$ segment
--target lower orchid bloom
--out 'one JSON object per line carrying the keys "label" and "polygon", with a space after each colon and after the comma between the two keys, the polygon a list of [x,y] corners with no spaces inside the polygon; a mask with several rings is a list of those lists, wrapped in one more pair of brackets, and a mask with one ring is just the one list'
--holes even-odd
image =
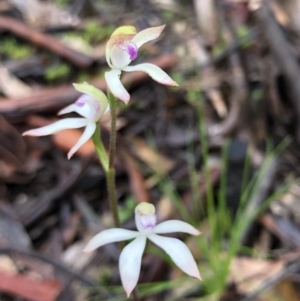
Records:
{"label": "lower orchid bloom", "polygon": [[68,154],[68,159],[70,159],[78,149],[90,139],[96,130],[96,124],[100,119],[109,109],[108,99],[103,92],[93,86],[86,83],[74,84],[75,89],[83,94],[78,98],[76,102],[59,111],[58,115],[66,114],[71,112],[75,112],[82,116],[82,118],[69,118],[63,119],[46,126],[39,128],[30,130],[23,133],[23,136],[43,136],[50,135],[65,129],[73,129],[85,127],[85,130],[75,145],[71,149]]}
{"label": "lower orchid bloom", "polygon": [[164,237],[156,234],[180,232],[188,233],[192,235],[201,235],[198,230],[189,224],[178,220],[169,220],[156,225],[155,207],[151,204],[143,202],[138,205],[135,209],[135,220],[138,231],[134,231],[118,228],[108,229],[99,233],[92,238],[84,249],[85,253],[109,243],[122,241],[136,238],[125,247],[121,253],[119,261],[119,268],[122,283],[128,297],[137,284],[140,272],[142,257],[145,247],[147,238],[160,247],[167,253],[178,267],[187,274],[200,280],[201,278],[197,265],[190,251],[186,245],[176,238]]}
{"label": "lower orchid bloom", "polygon": [[159,37],[165,25],[162,26],[149,28],[137,33],[135,27],[131,26],[123,26],[116,29],[111,36],[106,46],[106,59],[108,64],[112,70],[105,73],[106,82],[112,93],[116,97],[127,104],[130,100],[130,96],[121,82],[120,78],[122,71],[128,72],[137,71],[145,72],[156,81],[162,84],[170,86],[177,86],[179,85],[168,76],[164,71],[154,64],[147,63],[139,64],[135,66],[127,66],[138,56],[138,49],[144,44]]}

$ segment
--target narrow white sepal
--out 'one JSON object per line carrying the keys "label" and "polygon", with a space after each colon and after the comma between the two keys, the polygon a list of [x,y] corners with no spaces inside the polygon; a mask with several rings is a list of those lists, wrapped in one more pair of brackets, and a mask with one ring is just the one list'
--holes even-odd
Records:
{"label": "narrow white sepal", "polygon": [[72,105],[69,105],[66,107],[60,110],[57,114],[57,115],[61,115],[73,112],[79,113],[77,112],[78,110],[78,106],[74,104],[70,104]]}
{"label": "narrow white sepal", "polygon": [[94,122],[89,122],[86,127],[83,133],[79,139],[76,143],[71,149],[67,155],[68,159],[70,159],[78,149],[90,139],[94,133],[96,129],[96,123]]}
{"label": "narrow white sepal", "polygon": [[132,40],[133,44],[134,42],[138,48],[149,41],[153,40],[159,37],[165,26],[166,25],[161,25],[163,26],[148,28],[137,33]]}
{"label": "narrow white sepal", "polygon": [[128,66],[121,69],[127,72],[139,71],[146,72],[151,78],[160,83],[165,85],[172,86],[178,86],[178,84],[170,78],[170,76],[157,66],[153,64],[147,63],[142,63],[144,64],[139,64],[135,66]]}
{"label": "narrow white sepal", "polygon": [[83,251],[86,252],[90,252],[104,245],[109,243],[123,241],[135,238],[139,235],[139,232],[125,229],[117,228],[111,228],[113,229],[108,229],[101,232],[96,235],[90,240],[86,246]]}
{"label": "narrow white sepal", "polygon": [[201,234],[198,230],[191,225],[185,222],[178,220],[168,220],[157,225],[153,228],[153,232],[158,234],[169,233],[180,232],[187,233],[192,235],[196,235],[196,236]]}
{"label": "narrow white sepal", "polygon": [[88,122],[88,120],[84,118],[65,118],[67,119],[60,120],[46,126],[39,128],[30,130],[23,133],[23,136],[44,136],[53,134],[62,130],[79,128],[86,126]]}
{"label": "narrow white sepal", "polygon": [[128,298],[132,291],[135,287],[138,281],[141,267],[142,255],[145,248],[146,242],[146,236],[140,235],[132,242],[125,247],[122,252],[120,256],[119,263],[119,267],[121,279],[124,288]]}
{"label": "narrow white sepal", "polygon": [[171,258],[176,265],[183,271],[189,275],[200,280],[201,278],[197,265],[190,251],[186,245],[182,242],[176,238],[164,237],[154,234],[149,234],[148,237],[151,241],[163,249]]}
{"label": "narrow white sepal", "polygon": [[106,82],[112,94],[120,100],[124,102],[126,104],[128,103],[130,99],[130,95],[129,94],[126,90],[121,82],[120,78],[121,70],[117,69],[112,69],[112,70],[105,73]]}

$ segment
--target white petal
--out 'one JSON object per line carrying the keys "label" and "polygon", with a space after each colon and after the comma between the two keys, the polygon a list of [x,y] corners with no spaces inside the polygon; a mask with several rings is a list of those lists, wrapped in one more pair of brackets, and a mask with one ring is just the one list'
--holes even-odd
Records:
{"label": "white petal", "polygon": [[89,242],[86,246],[83,251],[86,252],[90,252],[104,245],[109,243],[122,241],[132,239],[138,236],[140,234],[136,231],[134,231],[118,228],[111,228],[113,229],[108,229],[101,232],[94,236]]}
{"label": "white petal", "polygon": [[132,242],[125,247],[122,252],[120,256],[119,263],[119,267],[121,279],[124,288],[128,297],[132,291],[135,287],[138,281],[140,272],[141,266],[142,255],[145,248],[146,240],[146,236],[140,235]]}
{"label": "white petal", "polygon": [[49,125],[39,128],[30,130],[23,133],[23,136],[28,136],[26,135],[33,136],[43,136],[50,135],[65,129],[69,129],[80,128],[86,126],[88,122],[88,120],[84,118],[65,118],[67,119],[60,120]]}
{"label": "white petal", "polygon": [[83,133],[79,139],[76,143],[71,149],[68,154],[68,159],[70,159],[78,149],[90,139],[94,133],[96,129],[96,124],[95,122],[91,122],[89,123],[88,123]]}
{"label": "white petal", "polygon": [[72,104],[60,110],[57,114],[57,115],[61,115],[73,112],[77,112],[78,114],[77,109],[78,111],[78,106],[74,104]]}
{"label": "white petal", "polygon": [[171,258],[178,267],[187,274],[200,280],[201,278],[197,265],[190,251],[186,245],[182,242],[176,238],[164,237],[154,234],[149,234],[148,237],[151,241],[163,249]]}
{"label": "white petal", "polygon": [[122,101],[127,104],[128,103],[130,99],[130,95],[129,94],[124,87],[120,80],[120,78],[121,70],[116,69],[112,69],[111,71],[105,73],[105,76],[107,84],[109,88],[113,95]]}
{"label": "white petal", "polygon": [[147,42],[155,39],[159,37],[165,26],[166,25],[161,25],[163,26],[155,27],[148,28],[144,30],[143,30],[136,34],[134,38],[133,37],[132,42],[134,42],[138,48],[140,47]]}
{"label": "white petal", "polygon": [[158,233],[156,234],[170,233],[179,232],[188,233],[192,235],[200,235],[200,232],[195,228],[191,225],[185,222],[178,220],[168,220],[170,221],[166,221],[159,224],[154,227],[153,232]]}
{"label": "white petal", "polygon": [[170,78],[168,74],[163,71],[162,69],[155,65],[148,63],[145,63],[134,66],[128,66],[122,69],[123,70],[128,72],[139,71],[145,72],[156,81],[162,84],[170,86],[178,86],[178,84]]}

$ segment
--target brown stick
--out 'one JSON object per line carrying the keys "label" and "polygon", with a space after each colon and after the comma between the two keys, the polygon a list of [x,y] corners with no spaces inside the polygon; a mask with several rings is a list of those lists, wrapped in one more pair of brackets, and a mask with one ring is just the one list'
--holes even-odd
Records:
{"label": "brown stick", "polygon": [[294,109],[295,113],[296,133],[296,137],[298,144],[300,141],[300,84],[300,70],[298,62],[297,57],[293,54],[288,45],[289,44],[283,33],[271,12],[270,9],[265,1],[263,1],[260,7],[254,13],[267,40],[276,60],[276,64],[280,69],[288,84],[290,98],[292,102]]}
{"label": "brown stick", "polygon": [[[219,124],[213,126],[208,129],[209,134],[214,136],[218,135],[225,136],[231,133],[237,129],[241,121],[244,117],[244,114],[247,97],[247,86],[246,81],[245,74],[242,67],[241,60],[239,53],[237,51],[229,54],[229,60],[231,71],[232,94],[231,98],[232,100],[231,108],[228,115],[226,119]],[[229,46],[237,43],[235,35],[231,27],[229,20],[225,18],[220,14],[219,18],[222,25],[224,37]]]}
{"label": "brown stick", "polygon": [[85,276],[81,273],[74,271],[70,268],[68,267],[64,264],[54,259],[54,258],[41,253],[30,250],[20,249],[10,246],[3,246],[1,247],[0,248],[0,254],[6,254],[10,256],[18,256],[26,258],[31,258],[39,260],[51,265],[56,269],[68,275],[75,280],[77,280],[84,284],[88,286],[95,286],[96,284],[91,280]]}
{"label": "brown stick", "polygon": [[8,17],[0,16],[0,30],[2,29],[11,32],[16,35],[38,46],[46,49],[51,51],[64,58],[76,66],[82,68],[89,67],[93,63],[93,59],[83,54],[73,50],[62,44],[57,40],[51,36],[47,34],[38,31],[17,20]]}
{"label": "brown stick", "polygon": [[[34,92],[28,97],[14,99],[0,98],[0,114],[3,114],[7,118],[18,118],[33,113],[49,111],[56,111],[69,104],[79,97],[80,93],[74,89],[71,85],[67,86],[61,86],[53,88],[49,88]],[[126,73],[122,80],[125,86],[135,86],[150,77],[146,73],[138,72],[133,72],[131,73]],[[167,69],[175,65],[178,59],[173,55],[163,55],[158,58],[150,62],[158,66],[163,69]],[[106,83],[104,79],[92,81],[91,83],[104,92],[106,89]]]}

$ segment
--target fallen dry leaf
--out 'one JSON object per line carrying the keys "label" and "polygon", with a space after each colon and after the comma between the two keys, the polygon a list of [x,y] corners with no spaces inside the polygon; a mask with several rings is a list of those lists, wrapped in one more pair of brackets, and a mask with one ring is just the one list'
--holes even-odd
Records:
{"label": "fallen dry leaf", "polygon": [[296,289],[294,283],[289,280],[283,280],[277,285],[277,289],[282,297],[283,300],[288,301],[298,301],[300,297],[299,294]]}
{"label": "fallen dry leaf", "polygon": [[257,259],[242,257],[238,257],[233,260],[231,264],[229,281],[237,284],[238,291],[245,294],[252,293],[260,287],[262,283],[266,282],[272,277],[282,271],[285,265],[285,261],[283,260],[271,261],[263,259]]}
{"label": "fallen dry leaf", "polygon": [[53,280],[37,280],[31,279],[27,276],[23,275],[16,275],[0,271],[0,291],[16,296],[16,295],[31,301],[54,301],[57,297],[61,291],[62,287],[59,281]]}
{"label": "fallen dry leaf", "polygon": [[12,98],[19,97],[29,96],[32,92],[32,88],[27,85],[16,77],[11,73],[1,64],[0,65],[0,90],[7,96]]}
{"label": "fallen dry leaf", "polygon": [[130,155],[123,152],[122,154],[124,158],[124,162],[126,170],[128,174],[130,182],[130,186],[132,194],[133,194],[138,202],[149,202],[149,192],[146,186],[145,180],[142,174],[137,165],[133,159]]}
{"label": "fallen dry leaf", "polygon": [[173,168],[175,163],[171,160],[160,154],[154,150],[141,139],[134,137],[136,138],[129,138],[129,144],[132,148],[136,156],[142,161],[152,170],[158,174],[161,175],[165,174]]}

